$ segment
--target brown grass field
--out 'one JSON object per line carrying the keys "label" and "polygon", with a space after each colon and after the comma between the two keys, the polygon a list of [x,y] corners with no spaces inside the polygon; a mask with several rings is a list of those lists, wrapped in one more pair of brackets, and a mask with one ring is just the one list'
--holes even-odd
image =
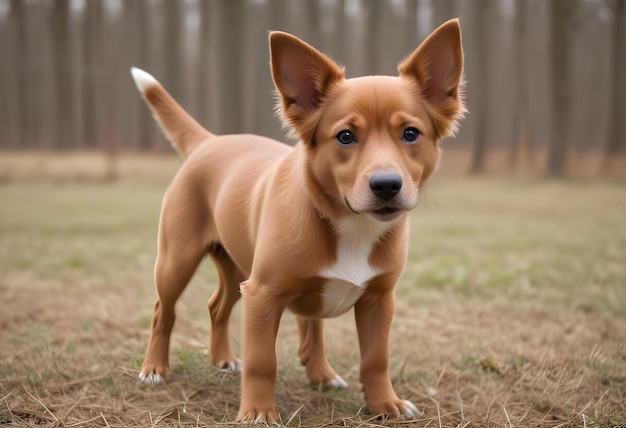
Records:
{"label": "brown grass field", "polygon": [[[441,172],[425,190],[417,210],[412,215],[412,235],[409,260],[396,290],[397,302],[391,342],[390,373],[399,396],[412,400],[424,414],[420,421],[379,420],[366,413],[358,379],[358,343],[351,313],[326,322],[327,351],[332,365],[350,384],[349,390],[327,393],[307,384],[297,356],[297,334],[293,315],[284,314],[277,344],[278,363],[277,402],[284,426],[345,427],[403,426],[430,427],[626,427],[626,184],[622,181],[547,181],[525,177],[469,177]],[[181,299],[172,344],[172,381],[159,387],[140,384],[136,378],[148,338],[152,305],[155,298],[152,274],[160,199],[180,161],[174,157],[120,157],[118,181],[100,181],[105,162],[96,156],[79,155],[60,158],[0,154],[0,425],[57,427],[165,427],[230,426],[239,405],[240,376],[212,368],[207,357],[208,315],[206,304],[216,284],[216,274],[209,262],[204,263]],[[240,312],[233,315],[233,342],[240,351]]]}

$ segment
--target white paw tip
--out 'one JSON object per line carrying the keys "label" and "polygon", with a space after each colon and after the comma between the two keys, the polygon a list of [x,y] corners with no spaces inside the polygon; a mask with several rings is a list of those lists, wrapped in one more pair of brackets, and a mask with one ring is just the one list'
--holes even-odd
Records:
{"label": "white paw tip", "polygon": [[136,85],[139,91],[143,93],[147,88],[153,85],[158,83],[156,79],[151,75],[147,72],[136,67],[131,67],[131,74]]}
{"label": "white paw tip", "polygon": [[328,389],[346,389],[348,386],[347,382],[342,378],[338,375],[333,378],[325,382],[324,386]]}
{"label": "white paw tip", "polygon": [[237,360],[233,361],[223,361],[218,364],[218,367],[222,369],[234,372],[241,372],[242,368],[242,364],[240,360]]}
{"label": "white paw tip", "polygon": [[151,373],[147,375],[142,372],[140,372],[138,376],[139,380],[143,382],[156,385],[159,384],[164,384],[166,383],[164,377],[158,374],[152,373]]}
{"label": "white paw tip", "polygon": [[403,416],[407,419],[414,419],[422,415],[421,414],[421,413],[413,403],[407,400],[403,400],[402,403],[402,408],[400,409]]}

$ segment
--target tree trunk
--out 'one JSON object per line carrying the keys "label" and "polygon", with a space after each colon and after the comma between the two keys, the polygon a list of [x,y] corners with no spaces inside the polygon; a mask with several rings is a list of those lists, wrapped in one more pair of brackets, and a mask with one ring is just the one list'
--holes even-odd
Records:
{"label": "tree trunk", "polygon": [[564,177],[566,173],[568,145],[568,134],[570,110],[569,105],[571,101],[570,92],[571,87],[570,58],[570,36],[567,31],[574,11],[575,3],[570,0],[553,0],[549,3],[551,16],[551,51],[550,55],[551,61],[551,85],[552,113],[551,136],[548,149],[547,174],[552,177]]}
{"label": "tree trunk", "polygon": [[54,62],[54,69],[56,97],[56,111],[50,114],[55,115],[55,120],[56,130],[54,147],[58,149],[70,149],[75,143],[72,139],[72,123],[74,119],[73,97],[71,80],[72,76],[71,68],[72,64],[70,38],[69,13],[69,0],[56,0],[53,9],[53,39],[56,52],[52,57]]}
{"label": "tree trunk", "polygon": [[517,76],[512,83],[516,85],[516,110],[514,118],[514,127],[509,152],[509,166],[512,170],[520,164],[520,155],[525,155],[525,159],[531,169],[534,167],[534,140],[529,124],[529,105],[528,94],[530,90],[528,83],[529,70],[527,66],[529,59],[527,44],[527,15],[528,7],[526,1],[515,2],[515,15],[514,19],[515,31],[514,35],[515,39],[514,49],[516,53],[515,58],[515,71]]}
{"label": "tree trunk", "polygon": [[184,66],[183,61],[183,54],[184,50],[181,43],[182,25],[182,2],[178,1],[168,1],[164,1],[165,11],[165,26],[163,35],[164,37],[164,54],[168,56],[165,62],[164,84],[170,94],[179,102],[183,102],[183,79],[181,78]]}
{"label": "tree trunk", "polygon": [[381,6],[385,3],[378,0],[367,0],[366,3],[367,12],[366,51],[366,67],[365,72],[369,75],[375,75],[379,73],[378,59],[380,51],[380,42],[382,34],[380,20]]}
{"label": "tree trunk", "polygon": [[230,0],[218,3],[221,9],[222,24],[222,34],[220,70],[221,87],[222,91],[220,95],[222,115],[220,124],[223,128],[223,133],[232,133],[241,132],[240,122],[242,118],[241,110],[242,106],[242,74],[245,33],[246,26],[240,21],[245,11],[245,0]]}
{"label": "tree trunk", "polygon": [[211,32],[211,16],[214,12],[212,9],[212,2],[208,1],[200,1],[199,6],[200,20],[199,37],[198,68],[199,66],[198,79],[196,86],[198,93],[197,103],[198,121],[202,124],[206,126],[209,121],[210,113],[210,97],[214,97],[217,95],[210,93],[209,86],[211,69],[210,64]]}
{"label": "tree trunk", "polygon": [[16,25],[18,53],[19,56],[17,64],[17,87],[18,125],[16,135],[16,140],[10,142],[9,146],[19,147],[24,148],[33,143],[32,133],[30,119],[34,116],[30,102],[31,98],[29,92],[29,76],[30,72],[29,55],[29,51],[27,41],[27,35],[25,7],[27,7],[22,0],[11,0],[11,12]]}
{"label": "tree trunk", "polygon": [[405,23],[404,28],[404,55],[408,55],[419,45],[417,22],[418,4],[418,0],[408,0],[406,6],[406,15],[404,19]]}
{"label": "tree trunk", "polygon": [[97,1],[88,1],[86,4],[86,9],[83,15],[81,45],[82,49],[83,71],[81,91],[84,127],[82,143],[85,147],[92,149],[98,147],[98,134],[96,112],[97,107],[95,93],[97,68],[96,68],[94,52],[98,52],[101,21],[101,3]]}
{"label": "tree trunk", "polygon": [[345,1],[338,1],[335,6],[334,13],[336,15],[335,24],[335,32],[332,37],[335,41],[335,46],[333,51],[336,59],[340,64],[346,64],[347,60],[347,54],[346,45],[347,33],[349,31],[349,23],[346,15],[345,6]]}
{"label": "tree trunk", "polygon": [[[136,25],[133,30],[136,40],[135,52],[137,53],[136,66],[149,71],[148,67],[151,63],[150,58],[152,34],[150,23],[150,4],[143,0],[135,0],[126,4],[130,9],[131,15],[135,17],[134,21]],[[135,108],[137,112],[137,131],[134,138],[137,138],[137,146],[142,150],[155,150],[159,141],[156,135],[157,130],[156,125],[144,100],[140,97],[135,97]]]}
{"label": "tree trunk", "polygon": [[626,134],[625,130],[626,112],[626,9],[626,0],[616,0],[612,33],[613,43],[613,66],[611,69],[610,114],[610,120],[608,132],[608,140],[605,147],[605,158],[603,167],[603,171],[610,172],[615,168],[614,158],[626,148]]}
{"label": "tree trunk", "polygon": [[489,89],[491,83],[489,79],[489,54],[488,56],[489,27],[487,24],[487,15],[489,0],[477,0],[475,14],[476,23],[475,30],[476,32],[474,80],[472,89],[477,99],[472,113],[476,120],[474,140],[470,169],[470,173],[476,174],[483,173],[485,169],[487,146],[488,114]]}

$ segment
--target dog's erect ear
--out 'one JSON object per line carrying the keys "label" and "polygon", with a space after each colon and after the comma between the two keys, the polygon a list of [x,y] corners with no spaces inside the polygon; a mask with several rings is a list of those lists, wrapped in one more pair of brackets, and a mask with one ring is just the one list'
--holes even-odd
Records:
{"label": "dog's erect ear", "polygon": [[287,33],[275,31],[270,33],[269,40],[270,44],[271,66],[273,79],[280,96],[280,105],[278,109],[282,119],[291,127],[293,132],[305,142],[309,143],[317,118],[318,108],[328,90],[336,83],[344,79],[344,70],[329,58],[298,38]]}
{"label": "dog's erect ear", "polygon": [[445,136],[454,130],[455,121],[464,111],[462,95],[463,54],[459,19],[453,19],[443,24],[438,28],[405,60],[397,67],[401,77],[411,79],[418,83],[423,96],[434,109],[434,119],[439,138]]}

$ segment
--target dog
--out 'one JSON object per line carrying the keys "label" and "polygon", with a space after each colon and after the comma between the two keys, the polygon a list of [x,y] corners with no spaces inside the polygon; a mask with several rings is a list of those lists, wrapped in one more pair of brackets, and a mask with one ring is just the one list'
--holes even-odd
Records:
{"label": "dog", "polygon": [[[237,421],[274,422],[278,420],[274,392],[276,369],[275,343],[281,314],[287,309],[296,315],[300,337],[299,354],[309,381],[327,388],[347,388],[347,384],[326,361],[323,339],[323,318],[336,317],[354,307],[361,356],[360,377],[367,406],[372,414],[412,419],[421,414],[412,402],[397,397],[388,374],[389,338],[394,308],[394,289],[407,258],[409,231],[408,213],[417,205],[419,191],[436,168],[440,155],[438,140],[453,133],[464,111],[462,96],[463,55],[459,20],[450,20],[438,28],[398,66],[399,76],[370,76],[346,79],[343,68],[305,42],[285,32],[271,32],[269,38],[272,75],[279,97],[277,109],[284,124],[300,142],[294,147],[256,135],[214,135],[196,122],[148,72],[132,67],[131,73],[138,88],[167,137],[185,160],[165,193],[160,218],[155,276],[158,298],[154,306],[150,340],[139,377],[149,383],[168,381],[170,336],[175,318],[175,304],[206,253],[213,259],[219,273],[219,286],[208,302],[211,324],[210,359],[218,367],[242,372],[241,400]],[[242,362],[236,357],[230,345],[228,322],[232,307],[240,298],[244,300]]]}

